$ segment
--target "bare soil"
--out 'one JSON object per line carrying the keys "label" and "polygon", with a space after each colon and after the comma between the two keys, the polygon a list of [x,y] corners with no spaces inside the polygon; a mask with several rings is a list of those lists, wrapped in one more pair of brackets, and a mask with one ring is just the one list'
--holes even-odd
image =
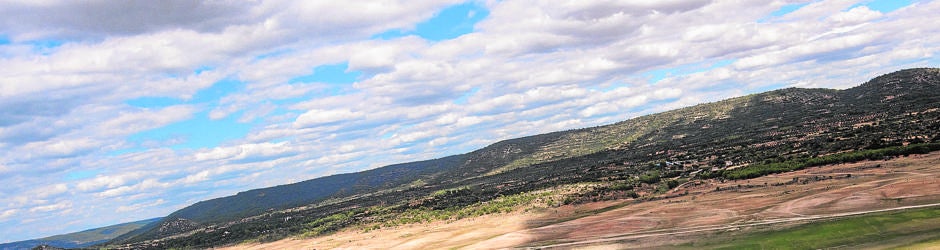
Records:
{"label": "bare soil", "polygon": [[[940,152],[882,161],[871,161],[826,166],[738,181],[694,181],[658,196],[669,198],[639,202],[630,200],[601,202],[552,208],[536,212],[517,212],[452,221],[410,225],[364,232],[358,229],[350,229],[326,236],[306,239],[287,239],[270,243],[236,245],[222,249],[447,249],[454,248],[477,249],[494,249],[530,247],[580,248],[593,249],[666,247],[699,239],[717,233],[754,229],[756,225],[771,225],[778,222],[805,223],[813,220],[802,220],[825,216],[936,203],[940,202]],[[612,206],[620,207],[603,212],[598,211]]]}

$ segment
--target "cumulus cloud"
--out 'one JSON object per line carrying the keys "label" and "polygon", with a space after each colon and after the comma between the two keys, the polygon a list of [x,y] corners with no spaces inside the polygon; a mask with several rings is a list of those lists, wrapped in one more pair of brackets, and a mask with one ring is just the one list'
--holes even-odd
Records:
{"label": "cumulus cloud", "polygon": [[102,122],[99,128],[102,134],[121,135],[131,134],[137,132],[164,126],[168,124],[190,118],[195,111],[195,108],[191,106],[181,105],[168,107],[157,110],[144,110],[133,112],[117,112],[117,117],[113,119]]}
{"label": "cumulus cloud", "polygon": [[36,142],[29,143],[23,146],[23,149],[33,152],[39,157],[51,157],[53,158],[68,157],[86,153],[91,151],[101,146],[99,142],[86,138],[80,138],[78,139],[74,139],[50,141]]}
{"label": "cumulus cloud", "polygon": [[63,183],[59,183],[53,185],[37,189],[33,196],[35,198],[40,199],[44,199],[48,197],[64,193],[69,190],[67,185]]}
{"label": "cumulus cloud", "polygon": [[267,143],[245,144],[236,146],[224,147],[219,147],[195,154],[195,159],[200,161],[219,160],[234,160],[242,163],[258,161],[262,161],[268,159],[274,159],[296,154],[295,149],[287,142],[279,143]]}
{"label": "cumulus cloud", "polygon": [[311,110],[304,113],[299,116],[294,123],[297,128],[304,128],[327,125],[334,124],[345,121],[349,121],[363,116],[364,115],[347,109],[329,110],[324,110],[314,109],[316,110]]}
{"label": "cumulus cloud", "polygon": [[139,178],[143,176],[141,173],[124,173],[126,174],[117,175],[101,176],[91,179],[82,181],[76,184],[75,186],[78,190],[87,192],[100,190],[106,188],[115,188],[120,186],[132,180]]}
{"label": "cumulus cloud", "polygon": [[152,202],[140,203],[138,203],[130,205],[125,205],[119,206],[116,210],[116,212],[131,212],[138,211],[145,208],[156,206],[166,203],[167,202],[163,199],[158,199]]}
{"label": "cumulus cloud", "polygon": [[47,205],[37,206],[30,209],[29,208],[29,212],[35,213],[38,212],[47,212],[60,211],[65,210],[72,207],[72,202],[68,201],[63,201],[56,203]]}
{"label": "cumulus cloud", "polygon": [[48,36],[98,36],[139,34],[183,27],[206,32],[218,31],[227,26],[245,22],[256,16],[251,11],[253,7],[257,8],[258,2],[239,2],[217,1],[203,2],[181,1],[153,2],[125,2],[91,1],[81,3],[69,2],[41,2],[23,1],[21,2],[8,2],[0,13],[3,17],[0,21],[8,32],[22,33],[26,38]]}

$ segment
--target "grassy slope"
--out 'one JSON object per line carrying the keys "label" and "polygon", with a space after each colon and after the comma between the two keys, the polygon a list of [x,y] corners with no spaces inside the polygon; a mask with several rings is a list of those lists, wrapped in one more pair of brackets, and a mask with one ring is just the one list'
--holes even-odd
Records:
{"label": "grassy slope", "polygon": [[815,223],[798,226],[792,228],[776,231],[754,233],[743,235],[723,237],[717,240],[688,244],[681,247],[691,249],[817,249],[837,247],[849,249],[898,247],[913,242],[921,242],[919,246],[934,245],[940,242],[940,207],[907,211],[882,213]]}

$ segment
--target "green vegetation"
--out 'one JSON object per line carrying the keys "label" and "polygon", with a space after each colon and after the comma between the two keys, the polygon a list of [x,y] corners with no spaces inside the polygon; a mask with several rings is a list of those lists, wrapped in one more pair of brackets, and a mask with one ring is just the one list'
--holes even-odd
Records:
{"label": "green vegetation", "polygon": [[[377,208],[374,211],[378,212],[374,219],[379,227],[391,227],[408,224],[447,220],[454,220],[491,214],[512,212],[526,205],[532,205],[533,201],[540,199],[549,200],[554,194],[551,192],[527,192],[497,198],[483,203],[479,203],[463,207],[454,207],[438,210],[432,209],[425,207],[413,208],[409,208],[399,213],[395,212],[395,207]],[[368,228],[376,229],[375,225]]]}
{"label": "green vegetation", "polygon": [[914,242],[894,247],[891,249],[903,249],[907,250],[912,249],[936,249],[940,244],[940,234],[931,238],[924,240]]}
{"label": "green vegetation", "polygon": [[305,224],[307,232],[305,232],[303,236],[312,236],[321,234],[325,232],[330,232],[342,228],[343,224],[351,223],[349,220],[359,211],[346,211],[348,212],[334,214],[329,216],[317,219],[312,222]]}
{"label": "green vegetation", "polygon": [[916,239],[936,239],[940,233],[940,208],[928,208],[901,212],[890,212],[839,219],[831,221],[812,223],[778,231],[752,233],[738,236],[718,236],[719,240],[713,240],[688,244],[681,246],[686,248],[727,249],[820,249],[836,247],[850,249],[866,246],[878,248],[901,244]]}
{"label": "green vegetation", "polygon": [[809,167],[820,166],[832,164],[847,163],[856,162],[866,160],[883,160],[892,157],[914,154],[925,154],[935,151],[940,150],[940,143],[929,143],[904,146],[899,146],[877,149],[862,150],[851,152],[841,153],[805,159],[791,160],[783,162],[764,164],[756,164],[730,170],[721,171],[718,175],[727,179],[745,179],[754,178],[770,174],[786,172],[803,169]]}
{"label": "green vegetation", "polygon": [[661,180],[660,173],[657,171],[652,171],[642,175],[639,177],[639,181],[644,183],[651,184],[657,183]]}
{"label": "green vegetation", "polygon": [[[302,237],[311,237],[328,234],[349,226],[358,226],[362,231],[367,231],[410,224],[438,221],[455,220],[492,214],[512,212],[524,208],[542,208],[555,206],[554,200],[561,196],[558,191],[545,191],[529,192],[500,197],[486,202],[460,207],[451,207],[444,209],[433,209],[421,206],[410,208],[402,205],[390,206],[376,206],[368,208],[359,208],[317,219],[304,225]],[[439,193],[435,193],[431,198],[464,190],[469,190],[469,187],[452,188]]]}
{"label": "green vegetation", "polygon": [[436,191],[431,194],[432,197],[451,195],[457,194],[463,191],[468,191],[470,188],[470,186],[462,186],[457,188],[445,189]]}

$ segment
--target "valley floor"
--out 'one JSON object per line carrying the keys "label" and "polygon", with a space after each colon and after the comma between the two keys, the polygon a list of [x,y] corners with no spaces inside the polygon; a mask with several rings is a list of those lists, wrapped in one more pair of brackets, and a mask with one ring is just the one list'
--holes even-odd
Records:
{"label": "valley floor", "polygon": [[[650,200],[640,202],[631,200],[610,201],[485,216],[467,219],[418,224],[368,231],[353,228],[326,236],[304,239],[287,239],[263,244],[251,243],[227,247],[222,249],[437,249],[464,248],[469,249],[534,248],[670,248],[695,245],[725,239],[730,240],[753,233],[793,228],[799,225],[876,212],[931,206],[940,203],[940,152],[898,158],[886,161],[871,161],[826,166],[738,181],[692,181]],[[898,241],[896,245],[917,243],[915,247],[938,247],[940,235],[926,235],[919,238],[913,236],[909,240],[924,239],[919,242]],[[889,247],[894,245],[879,246],[875,248]]]}

